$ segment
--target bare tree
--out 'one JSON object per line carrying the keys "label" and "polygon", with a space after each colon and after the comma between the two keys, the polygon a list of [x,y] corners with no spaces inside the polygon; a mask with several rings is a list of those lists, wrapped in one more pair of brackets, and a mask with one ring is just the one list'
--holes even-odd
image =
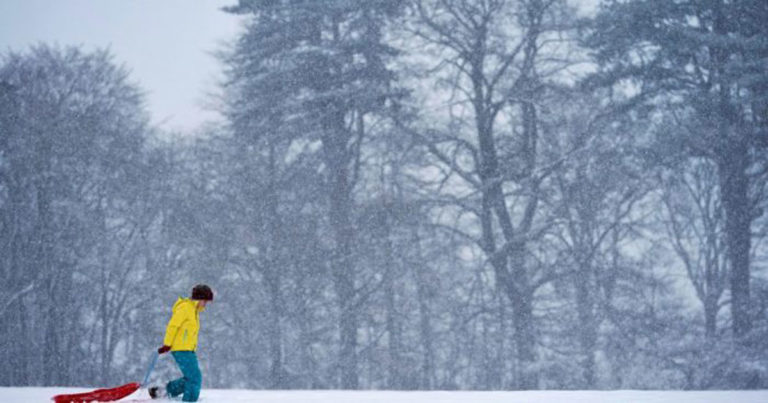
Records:
{"label": "bare tree", "polygon": [[[4,328],[16,329],[10,339],[39,340],[28,333],[35,327],[43,329],[40,345],[19,355],[26,361],[35,356],[34,351],[40,351],[41,383],[46,384],[66,384],[81,378],[77,370],[82,345],[76,342],[82,329],[81,315],[86,311],[85,302],[86,294],[79,291],[83,287],[105,292],[119,284],[90,283],[83,281],[91,272],[89,268],[111,242],[98,236],[97,211],[117,212],[114,206],[130,202],[123,191],[129,188],[146,131],[147,119],[142,108],[140,91],[128,81],[127,72],[114,64],[106,51],[86,53],[77,48],[61,49],[42,45],[31,49],[28,53],[10,53],[4,56],[0,68],[0,80],[13,88],[11,95],[15,108],[10,111],[12,126],[4,127],[6,139],[2,153],[8,157],[2,179],[11,194],[11,203],[3,203],[3,215],[18,217],[9,224],[10,261],[3,272],[11,274],[8,280],[21,290],[31,284],[41,305],[27,305],[20,297],[17,301],[18,322],[8,322]],[[105,352],[102,369],[108,369],[114,342],[102,343]],[[105,274],[122,262],[111,260],[100,260]],[[32,208],[25,208],[18,203],[23,200]],[[30,368],[32,364],[22,363],[21,368]],[[28,323],[29,317],[36,317],[35,323]],[[65,316],[73,320],[61,322]],[[27,270],[29,275],[17,276]],[[110,255],[116,259],[126,257]]]}
{"label": "bare tree", "polygon": [[492,1],[416,1],[413,7],[416,22],[411,31],[428,44],[440,57],[440,63],[434,71],[447,89],[450,129],[413,133],[426,144],[438,161],[448,167],[450,177],[457,177],[461,187],[468,187],[478,194],[479,206],[468,208],[477,218],[481,231],[478,243],[495,271],[497,284],[511,302],[517,365],[514,380],[516,387],[524,389],[537,388],[538,376],[533,366],[536,361],[536,333],[533,314],[536,289],[546,282],[543,273],[534,271],[528,261],[530,245],[541,235],[543,226],[536,224],[542,195],[542,185],[557,165],[542,158],[539,143],[541,93],[548,80],[568,64],[564,33],[567,27],[563,12],[565,6],[562,2],[537,0],[517,2],[496,0]]}
{"label": "bare tree", "polygon": [[706,160],[693,160],[678,171],[664,175],[667,185],[664,189],[663,200],[666,213],[664,221],[672,247],[682,263],[704,311],[705,335],[709,340],[717,335],[717,316],[724,304],[723,295],[727,287],[728,274],[723,231],[724,219],[719,199],[716,168]]}

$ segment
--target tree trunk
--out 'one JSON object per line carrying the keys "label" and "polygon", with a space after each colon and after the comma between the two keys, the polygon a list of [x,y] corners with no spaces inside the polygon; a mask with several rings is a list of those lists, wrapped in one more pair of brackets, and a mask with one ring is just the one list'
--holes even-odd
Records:
{"label": "tree trunk", "polygon": [[268,165],[269,183],[267,191],[267,215],[266,219],[270,235],[268,243],[267,258],[268,263],[264,275],[266,280],[271,309],[269,316],[268,334],[271,363],[269,382],[271,388],[282,389],[286,387],[285,383],[282,344],[283,344],[282,321],[283,314],[282,281],[283,261],[280,257],[281,253],[280,246],[283,240],[278,206],[279,200],[277,189],[277,166],[275,156],[276,151],[272,136],[268,137],[269,145]]}
{"label": "tree trunk", "polygon": [[751,238],[751,221],[748,192],[748,180],[746,172],[749,157],[746,145],[742,144],[731,144],[731,148],[722,154],[719,169],[721,196],[726,219],[725,226],[727,254],[730,265],[731,306],[733,325],[733,333],[736,338],[740,338],[746,335],[751,329],[750,306],[750,260]]}
{"label": "tree trunk", "polygon": [[512,267],[512,284],[507,285],[507,292],[512,304],[514,334],[518,365],[518,372],[515,383],[516,389],[525,390],[538,389],[538,373],[532,368],[536,361],[535,346],[535,336],[533,330],[533,291],[528,282],[528,276],[524,261],[525,249],[524,244],[515,248],[511,253],[510,263]]}
{"label": "tree trunk", "polygon": [[593,275],[587,263],[581,262],[576,281],[576,289],[577,315],[579,321],[578,325],[579,333],[578,338],[581,350],[581,361],[583,389],[592,389],[595,385],[595,356],[597,333],[594,311],[594,303],[592,294],[593,288],[591,280]]}
{"label": "tree trunk", "polygon": [[704,303],[705,325],[705,336],[709,341],[715,338],[717,330],[718,298],[708,295]]}
{"label": "tree trunk", "polygon": [[355,275],[352,258],[353,229],[350,216],[351,212],[351,187],[348,176],[349,156],[347,146],[350,136],[344,124],[344,114],[331,105],[326,110],[323,139],[323,151],[326,166],[328,170],[329,216],[335,242],[334,258],[331,264],[334,275],[334,284],[338,300],[339,312],[341,388],[346,389],[358,389],[357,331],[359,326],[355,301]]}
{"label": "tree trunk", "polygon": [[[429,306],[429,285],[424,273],[425,265],[420,264],[415,266],[415,274],[417,289],[417,296],[419,308],[419,333],[420,343],[423,349],[420,373],[419,389],[424,390],[430,390],[434,388],[435,384],[434,374],[435,366],[435,351],[431,320],[431,314]],[[421,245],[421,241],[417,231],[415,231],[415,237],[414,241],[418,251],[419,261],[422,261]]]}
{"label": "tree trunk", "polygon": [[[497,283],[503,287],[512,305],[515,332],[514,336],[519,370],[516,382],[517,389],[536,389],[538,385],[538,376],[531,370],[535,361],[535,343],[533,331],[533,291],[529,284],[530,278],[525,265],[526,244],[521,240],[530,227],[537,203],[537,189],[532,189],[532,199],[528,200],[520,228],[516,232],[504,197],[498,165],[498,158],[492,133],[492,119],[485,111],[476,109],[481,161],[479,173],[483,187],[483,207],[481,221],[483,232],[483,243],[487,253],[491,255],[491,262],[497,277]],[[526,162],[530,173],[535,162],[535,114],[523,105],[524,126],[527,146]],[[491,223],[492,214],[497,219],[506,243],[514,246],[504,246],[505,250],[497,251]]]}
{"label": "tree trunk", "polygon": [[[18,376],[16,380],[16,385],[30,385],[33,378],[30,369],[31,363],[30,357],[34,354],[27,343],[18,343],[18,357],[24,357],[19,360],[20,364],[13,370],[18,371]],[[18,302],[19,326],[19,332],[20,340],[27,340],[30,335],[30,326],[28,323],[28,308],[20,298]]]}
{"label": "tree trunk", "polygon": [[397,292],[395,284],[395,271],[393,257],[393,247],[392,245],[389,222],[385,223],[384,244],[385,260],[384,287],[386,306],[386,326],[388,337],[388,371],[387,388],[393,390],[402,390],[404,385],[401,366],[402,334],[397,307]]}
{"label": "tree trunk", "polygon": [[41,142],[38,159],[37,207],[37,254],[40,271],[46,275],[46,279],[43,285],[43,298],[47,300],[48,306],[44,313],[44,327],[42,364],[43,372],[43,385],[48,386],[54,386],[61,379],[59,335],[62,318],[59,305],[65,301],[58,300],[60,286],[57,281],[59,273],[54,266],[54,240],[52,229],[54,215],[52,209],[52,185],[51,148],[50,139],[45,138],[46,134],[41,134]]}
{"label": "tree trunk", "polygon": [[271,388],[276,389],[282,389],[286,386],[284,376],[282,346],[282,330],[281,323],[282,301],[280,288],[281,284],[280,274],[274,272],[279,272],[279,268],[275,267],[268,268],[267,285],[271,309],[268,319],[268,325],[269,349],[271,361],[269,383]]}
{"label": "tree trunk", "polygon": [[302,369],[301,374],[304,375],[300,387],[304,389],[317,389],[325,386],[319,384],[316,380],[316,364],[312,356],[311,347],[313,341],[311,335],[310,325],[312,318],[309,312],[310,306],[308,285],[306,283],[306,277],[300,272],[296,278],[296,294],[300,300],[298,301],[299,307],[296,318],[299,328],[299,335],[298,339],[300,360]]}
{"label": "tree trunk", "polygon": [[[716,84],[717,114],[716,122],[718,139],[717,148],[721,199],[725,213],[726,253],[730,266],[731,304],[733,335],[738,339],[744,337],[751,329],[751,321],[749,312],[750,296],[749,284],[750,278],[751,221],[748,192],[749,180],[746,174],[750,158],[747,138],[748,134],[740,131],[741,112],[731,103],[734,84],[727,69],[734,49],[729,47],[711,46],[709,52],[714,64],[712,75]],[[722,37],[730,36],[729,25],[725,1],[712,2],[713,23],[712,32]],[[708,115],[711,111],[706,110],[701,112]]]}
{"label": "tree trunk", "polygon": [[[102,279],[102,286],[99,311],[101,318],[101,332],[99,340],[100,342],[100,354],[101,358],[100,363],[100,371],[101,383],[105,385],[109,383],[109,376],[111,361],[109,345],[110,333],[109,331],[112,325],[110,319],[107,295],[109,288],[104,279]],[[104,262],[102,262],[102,271],[107,269],[103,266]]]}
{"label": "tree trunk", "polygon": [[[8,289],[14,291],[21,290],[29,284],[35,277],[34,265],[27,258],[30,254],[24,249],[29,247],[28,236],[23,230],[22,224],[26,209],[25,194],[17,184],[21,183],[22,179],[17,171],[11,168],[8,177],[10,183],[6,183],[9,200],[7,214],[4,214],[5,221],[3,228],[7,229],[2,236],[9,240],[2,239],[8,246],[7,254],[3,255],[4,275]],[[30,340],[28,320],[29,319],[28,308],[22,296],[10,305],[0,310],[0,320],[4,325],[0,331],[0,350],[4,359],[0,376],[0,382],[3,386],[24,385],[29,385],[33,378],[30,369],[34,349],[27,343],[19,341]]]}

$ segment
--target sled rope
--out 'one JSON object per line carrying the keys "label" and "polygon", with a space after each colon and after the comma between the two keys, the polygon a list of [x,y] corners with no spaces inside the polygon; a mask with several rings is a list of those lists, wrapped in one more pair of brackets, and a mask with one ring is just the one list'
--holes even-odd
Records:
{"label": "sled rope", "polygon": [[150,364],[148,368],[142,383],[141,384],[142,387],[147,386],[150,375],[154,368],[158,359],[159,355],[158,353],[153,353],[153,356]]}

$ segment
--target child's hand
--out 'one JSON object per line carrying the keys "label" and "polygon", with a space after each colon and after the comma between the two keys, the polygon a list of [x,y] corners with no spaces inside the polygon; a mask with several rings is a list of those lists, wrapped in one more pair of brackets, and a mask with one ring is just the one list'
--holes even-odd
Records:
{"label": "child's hand", "polygon": [[166,345],[164,345],[158,349],[158,354],[163,354],[169,351],[170,351],[171,347]]}

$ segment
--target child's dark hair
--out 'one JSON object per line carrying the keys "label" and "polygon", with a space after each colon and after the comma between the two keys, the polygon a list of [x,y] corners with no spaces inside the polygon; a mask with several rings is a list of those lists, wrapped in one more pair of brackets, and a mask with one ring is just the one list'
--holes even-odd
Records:
{"label": "child's dark hair", "polygon": [[201,300],[212,301],[214,297],[213,293],[210,287],[204,284],[200,284],[195,286],[192,290],[192,294],[191,298],[195,300]]}

